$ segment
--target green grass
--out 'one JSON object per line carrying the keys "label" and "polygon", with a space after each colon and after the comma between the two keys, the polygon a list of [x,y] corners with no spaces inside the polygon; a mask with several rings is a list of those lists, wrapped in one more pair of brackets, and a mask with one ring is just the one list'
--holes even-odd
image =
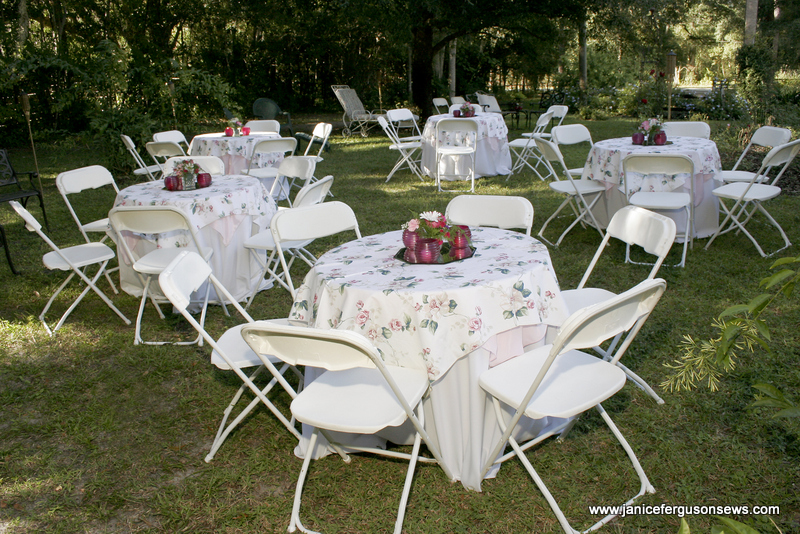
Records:
{"label": "green grass", "polygon": [[[0,258],[0,532],[284,532],[289,520],[294,487],[301,461],[293,455],[294,440],[266,410],[258,409],[228,439],[210,464],[203,462],[225,406],[238,386],[236,377],[210,365],[208,347],[133,347],[133,326],[125,326],[95,295],[89,294],[56,335],[49,338],[36,317],[64,275],[44,270],[40,260],[47,247],[35,234],[29,234],[7,206],[0,212],[20,276],[13,276]],[[796,400],[800,384],[797,300],[783,300],[769,318],[773,336],[772,352],[744,356],[718,392],[661,392],[667,404],[660,406],[630,383],[605,406],[632,445],[657,492],[639,500],[645,505],[778,504],[782,513],[772,518],[784,533],[800,531],[797,483],[800,478],[800,434],[796,421],[770,419],[767,412],[752,411],[753,382],[772,382]],[[771,260],[761,258],[745,237],[727,234],[704,251],[705,240],[697,241],[684,269],[663,267],[658,275],[667,280],[668,290],[626,357],[627,364],[655,387],[669,374],[662,364],[677,357],[682,336],[709,337],[711,320],[727,306],[748,300],[758,292],[757,281],[767,273]],[[477,493],[449,483],[437,466],[418,466],[405,524],[408,533],[481,533],[560,532],[555,516],[518,461],[511,460]],[[337,136],[316,175],[334,174],[334,198],[352,205],[364,235],[394,230],[414,212],[443,210],[455,193],[437,193],[434,186],[402,171],[387,184],[383,183],[396,158],[382,136],[344,140]],[[618,504],[636,492],[636,476],[599,418],[590,412],[562,444],[549,440],[528,453],[573,525],[584,528],[595,520],[587,512],[588,504]],[[304,520],[309,526],[331,533],[389,532],[393,526],[405,464],[357,455],[350,466],[333,456],[313,463],[303,499]],[[65,142],[37,145],[51,227],[50,235],[59,245],[79,244],[82,239],[53,183],[58,172],[98,162],[93,147]],[[531,173],[483,179],[477,183],[477,193],[523,195],[532,201],[536,213],[534,233],[562,199]],[[596,231],[576,229],[550,254],[563,289],[575,287],[600,241]],[[624,247],[613,243],[597,268],[594,283],[620,291],[646,277],[648,267],[623,264]],[[614,520],[601,533],[676,532],[680,519],[675,516],[637,516]],[[279,287],[260,294],[250,311],[258,319],[286,316],[292,299]],[[798,197],[784,195],[767,206],[796,243],[800,242]],[[595,140],[630,134],[634,121],[612,120],[587,123]],[[104,216],[114,197],[95,191],[79,204],[87,218]],[[188,327],[176,318],[159,322],[153,312],[145,318],[150,334],[163,336]],[[207,327],[216,336],[237,321],[213,307]],[[128,317],[134,318],[139,299],[123,294],[113,300]],[[780,238],[766,226],[756,225],[757,236],[768,250],[777,246]],[[20,171],[33,168],[29,150],[11,150],[11,160]],[[56,319],[77,293],[77,284],[56,301],[49,317]],[[689,516],[693,531],[709,532],[713,516]],[[586,147],[564,150],[569,166],[581,165]],[[768,518],[738,517],[763,531],[774,531]],[[313,252],[323,252],[338,241],[331,239],[315,243]],[[120,188],[134,183],[132,177],[116,175]],[[35,200],[29,210],[41,219]],[[668,261],[678,258],[677,246]],[[725,154],[729,166],[735,155]]]}

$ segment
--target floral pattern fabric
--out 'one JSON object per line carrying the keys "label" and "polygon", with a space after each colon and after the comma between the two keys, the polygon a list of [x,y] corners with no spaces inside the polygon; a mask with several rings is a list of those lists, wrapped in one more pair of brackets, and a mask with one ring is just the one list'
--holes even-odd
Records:
{"label": "floral pattern fabric", "polygon": [[668,137],[669,144],[660,146],[649,146],[633,145],[630,137],[610,139],[595,143],[590,152],[584,167],[582,178],[605,182],[607,190],[617,187],[621,192],[625,193],[625,179],[629,179],[628,190],[629,196],[638,191],[665,192],[683,189],[688,192],[689,186],[686,175],[669,176],[652,174],[645,177],[634,172],[629,178],[622,171],[622,162],[629,154],[638,153],[682,154],[691,158],[695,168],[695,205],[703,201],[702,188],[697,185],[715,178],[721,167],[720,157],[716,144],[710,140],[692,137],[676,137]]}
{"label": "floral pattern fabric", "polygon": [[373,342],[386,362],[402,366],[426,369],[430,380],[435,382],[459,359],[480,347],[495,335],[523,325],[561,325],[567,314],[547,248],[538,241],[524,234],[491,228],[472,228],[474,256],[463,261],[433,265],[408,264],[394,257],[403,245],[401,231],[366,237],[337,247],[321,257],[298,290],[289,317],[318,328],[351,330],[363,335]]}
{"label": "floral pattern fabric", "polygon": [[[244,158],[248,163],[252,155],[254,146],[260,141],[270,138],[279,138],[279,134],[271,133],[261,133],[244,136],[227,137],[222,133],[196,135],[192,140],[190,147],[190,155],[209,155],[219,157],[225,160],[227,156],[236,156]],[[280,152],[258,154],[255,165],[260,168],[271,166],[278,167],[284,158],[284,154]]]}

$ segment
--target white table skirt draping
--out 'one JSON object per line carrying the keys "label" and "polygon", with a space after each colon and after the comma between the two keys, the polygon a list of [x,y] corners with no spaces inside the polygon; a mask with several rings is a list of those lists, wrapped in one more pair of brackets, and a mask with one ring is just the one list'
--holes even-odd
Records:
{"label": "white table skirt draping", "polygon": [[[201,246],[211,247],[214,253],[210,261],[214,274],[238,301],[244,301],[261,275],[261,268],[243,244],[246,239],[258,232],[267,229],[276,209],[275,203],[258,179],[246,176],[223,176],[214,178],[211,187],[189,191],[166,191],[161,180],[133,185],[120,191],[115,201],[114,206],[175,206],[185,213],[196,230]],[[185,232],[175,234],[165,233],[153,235],[143,235],[135,234],[124,236],[133,251],[142,255],[156,248],[188,246],[188,240]],[[125,293],[140,297],[143,289],[139,278],[119,246],[120,282]],[[218,300],[212,288],[211,299]],[[158,293],[157,284],[150,286]]]}
{"label": "white table skirt draping", "polygon": [[[498,113],[480,113],[471,119],[478,121],[478,137],[476,149],[476,177],[482,176],[508,175],[511,171],[512,161],[507,137],[508,129],[505,121],[502,115]],[[429,116],[422,134],[422,164],[423,172],[432,177],[436,176],[436,148],[435,143],[436,125],[442,118],[453,118],[448,114]],[[442,164],[448,167],[442,170],[448,174],[453,174],[455,167],[455,158],[448,157],[443,159]],[[466,174],[468,167],[467,158],[459,158],[458,169],[459,174]],[[440,139],[438,143],[447,143],[447,139]]]}
{"label": "white table skirt draping", "polygon": [[[546,247],[525,234],[490,228],[474,228],[472,241],[477,250],[473,258],[444,265],[410,265],[393,257],[402,246],[400,231],[371,236],[342,245],[322,256],[298,290],[289,319],[307,322],[311,327],[348,329],[369,337],[389,364],[426,369],[431,383],[431,393],[425,404],[426,429],[439,445],[445,462],[466,488],[480,490],[480,470],[500,435],[493,409],[477,382],[481,372],[523,352],[525,346],[543,344],[549,327],[558,327],[567,314]],[[402,427],[384,430],[377,435],[359,438],[406,443],[410,434]],[[549,422],[529,421],[528,430],[537,434]],[[304,456],[306,442],[301,442],[296,452]],[[354,443],[349,437],[337,436],[342,443]],[[323,444],[313,455],[326,454]],[[310,429],[304,429],[304,436],[310,436]],[[308,371],[310,380],[316,375]]]}
{"label": "white table skirt draping", "polygon": [[[670,137],[668,145],[656,146],[633,145],[630,137],[605,140],[595,143],[588,155],[581,178],[602,181],[606,186],[606,194],[596,203],[593,213],[601,226],[606,227],[613,214],[627,204],[624,182],[626,178],[622,170],[622,160],[631,153],[648,153],[681,154],[691,158],[695,166],[694,187],[694,217],[695,237],[701,238],[711,236],[718,229],[718,201],[711,191],[721,185],[717,175],[721,169],[720,156],[716,145],[712,140],[690,137]],[[629,188],[629,194],[639,191],[677,191],[689,193],[691,184],[681,175],[670,177],[663,175],[652,175],[645,179],[640,175],[633,175]],[[674,213],[662,212],[676,222],[678,236],[683,236],[686,226],[686,214],[682,209]]]}

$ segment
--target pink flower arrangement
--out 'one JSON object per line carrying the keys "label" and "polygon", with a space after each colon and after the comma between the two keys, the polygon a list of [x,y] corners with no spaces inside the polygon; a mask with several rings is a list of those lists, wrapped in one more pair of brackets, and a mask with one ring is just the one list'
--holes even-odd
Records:
{"label": "pink flower arrangement", "polygon": [[441,213],[434,211],[427,211],[421,213],[418,218],[415,218],[402,225],[402,229],[416,233],[420,238],[433,239],[438,239],[441,241],[447,241],[450,237],[450,229],[445,218]]}

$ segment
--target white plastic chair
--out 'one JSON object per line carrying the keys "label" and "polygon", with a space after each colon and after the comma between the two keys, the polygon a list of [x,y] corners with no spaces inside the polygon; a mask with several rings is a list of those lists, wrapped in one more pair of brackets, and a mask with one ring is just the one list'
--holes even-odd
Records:
{"label": "white plastic chair", "polygon": [[[588,143],[590,152],[593,145],[591,134],[586,126],[582,124],[570,124],[572,125],[558,126],[554,127],[551,131],[552,137],[550,139],[558,145],[572,145],[584,143]],[[569,173],[574,176],[581,176],[583,172],[583,166],[577,168],[569,169]]]}
{"label": "white plastic chair", "polygon": [[189,149],[189,144],[183,133],[177,130],[172,130],[168,131],[158,132],[153,134],[153,142],[173,142],[179,145],[182,150],[185,146],[187,154]]}
{"label": "white plastic chair", "polygon": [[[400,142],[422,141],[422,136],[417,122],[418,118],[408,108],[400,108],[386,111],[386,120]],[[400,136],[400,130],[405,128],[410,130],[410,135],[404,136]]]}
{"label": "white plastic chair", "polygon": [[248,169],[243,173],[257,178],[261,181],[265,188],[271,195],[275,196],[277,186],[279,188],[277,200],[281,200],[288,197],[289,191],[288,183],[280,183],[277,179],[280,173],[279,167],[267,166],[269,167],[258,167],[258,158],[260,154],[283,153],[285,158],[294,155],[297,145],[297,139],[293,137],[277,138],[265,139],[257,142],[253,147],[248,164]]}
{"label": "white plastic chair", "polygon": [[[780,195],[782,189],[775,185],[789,164],[795,157],[800,149],[800,139],[786,144],[775,147],[765,156],[760,169],[749,182],[737,182],[725,184],[711,192],[720,199],[720,206],[726,215],[723,221],[706,245],[706,250],[719,235],[726,233],[732,230],[742,231],[753,243],[762,257],[769,257],[789,247],[791,243],[783,229],[764,207],[763,203]],[[770,254],[766,254],[753,235],[745,227],[757,212],[761,212],[774,227],[778,230],[784,241],[784,246]],[[782,165],[782,170],[770,184],[759,183],[760,178],[767,175],[768,169]],[[727,201],[732,204],[729,209]]]}
{"label": "white plastic chair", "polygon": [[[632,449],[601,404],[622,389],[626,380],[625,373],[616,365],[635,338],[665,290],[666,284],[662,279],[645,281],[608,301],[576,311],[562,324],[553,343],[534,349],[483,372],[479,379],[480,386],[491,398],[502,434],[482,470],[483,477],[493,466],[516,456],[526,469],[554,512],[564,532],[571,534],[578,532],[571,526],[551,493],[525,453],[527,449],[556,434],[563,440],[580,415],[593,407],[597,410],[629,458],[638,476],[640,484],[638,492],[622,506],[627,506],[646,493],[654,493],[654,489]],[[531,419],[564,418],[565,422],[527,442],[518,443],[513,431],[523,416]],[[594,347],[622,333],[626,338],[618,347],[611,361],[605,361],[580,350]],[[617,513],[613,512],[582,532],[595,530],[615,517]],[[514,413],[509,422],[506,412],[509,406]],[[500,457],[508,444],[513,450]]]}
{"label": "white plastic chair", "polygon": [[[609,300],[617,295],[607,289],[596,287],[585,287],[601,255],[606,248],[611,237],[621,240],[626,244],[626,252],[633,245],[643,248],[645,252],[657,257],[646,279],[654,279],[659,269],[671,248],[676,234],[676,226],[673,220],[663,215],[638,207],[629,205],[617,211],[612,218],[606,230],[606,234],[577,287],[571,290],[562,290],[561,295],[566,305],[568,312],[573,313],[582,308]],[[617,365],[624,370],[628,378],[660,404],[664,404],[663,399],[641,378],[618,361]],[[597,352],[608,359],[618,340],[614,341],[608,349],[594,348]]]}
{"label": "white plastic chair", "polygon": [[[782,158],[769,160],[774,164],[761,168],[758,173],[737,170],[739,164],[753,145],[762,146],[767,146],[772,148],[790,143],[791,135],[791,131],[785,128],[779,128],[767,126],[763,126],[756,131],[751,140],[737,161],[732,170],[728,171],[721,171],[717,176],[727,183],[738,182],[749,182],[753,179],[754,175],[758,175],[757,183],[769,183],[774,186],[788,166],[793,160],[793,158],[785,160]],[[780,168],[779,172],[774,178],[770,178],[770,174],[776,166]]]}
{"label": "white plastic chair", "polygon": [[161,170],[163,176],[163,165],[168,158],[172,157],[185,156],[186,154],[181,146],[177,143],[171,141],[161,142],[146,142],[146,150]]}
{"label": "white plastic chair", "polygon": [[[546,179],[537,170],[538,165],[543,161],[542,156],[536,146],[535,139],[539,138],[543,138],[544,131],[550,122],[552,117],[552,112],[547,112],[538,117],[533,131],[509,142],[508,145],[512,153],[516,158],[511,171],[506,180],[512,175],[527,166],[544,181]],[[528,160],[532,158],[536,160],[536,164],[532,165]],[[558,180],[557,176],[553,177]]]}
{"label": "white plastic chair", "polygon": [[[694,228],[694,164],[690,157],[681,154],[635,153],[627,156],[622,163],[622,171],[625,176],[625,185],[626,197],[631,205],[637,206],[654,211],[673,211],[684,210],[687,218],[684,236],[683,250],[681,260],[675,267],[684,267],[689,246],[693,246]],[[631,179],[628,173],[636,173],[644,175],[668,175],[673,176],[686,173],[690,192],[674,191],[655,192],[651,191],[633,191],[630,187]],[[630,259],[630,246],[626,251],[626,262],[639,263]]]}
{"label": "white plastic chair", "polygon": [[[49,335],[53,335],[64,323],[67,318],[78,305],[91,288],[128,326],[131,322],[96,285],[97,280],[104,274],[109,261],[115,257],[115,252],[107,246],[98,242],[92,242],[61,249],[43,233],[41,225],[18,201],[10,201],[9,204],[24,221],[27,229],[38,234],[53,251],[43,255],[42,261],[45,267],[50,270],[71,271],[68,277],[58,288],[48,301],[39,317]],[[67,285],[76,275],[87,285],[64,313],[55,326],[51,329],[45,320],[45,316],[55,299]],[[96,264],[99,268],[91,279],[86,275],[87,268]]]}
{"label": "white plastic chair", "polygon": [[485,113],[500,113],[504,118],[508,115],[513,115],[519,113],[515,111],[502,110],[495,96],[491,95],[478,93],[478,103]]}
{"label": "white plastic chair", "polygon": [[[223,417],[205,462],[210,462],[232,430],[260,403],[264,404],[297,440],[302,439],[293,417],[285,415],[266,397],[278,382],[293,399],[297,390],[282,378],[288,369],[298,377],[298,389],[302,391],[303,375],[295,367],[285,364],[277,368],[283,362],[272,355],[257,355],[244,340],[241,333],[243,325],[254,322],[252,318],[212,273],[212,269],[197,253],[184,250],[160,273],[159,282],[162,292],[170,302],[197,331],[212,349],[211,362],[219,369],[232,371],[241,379],[242,384],[225,409]],[[192,295],[206,283],[214,286],[218,295],[231,302],[246,322],[228,329],[216,341],[188,311]],[[255,397],[228,423],[230,416],[248,388]],[[259,387],[255,382],[265,369],[271,373],[272,379],[263,387]],[[275,323],[290,324],[284,319],[277,319]],[[248,374],[244,369],[257,368]]]}
{"label": "white plastic chair", "polygon": [[361,238],[358,222],[352,209],[346,204],[337,201],[333,201],[314,205],[278,211],[272,219],[270,225],[270,229],[275,247],[277,256],[282,268],[282,274],[274,277],[279,281],[284,281],[293,299],[295,295],[295,289],[290,273],[290,265],[286,260],[285,249],[291,249],[301,243],[349,231],[354,231],[357,238]]}
{"label": "white plastic chair", "polygon": [[[284,194],[289,206],[293,206],[293,202],[289,196],[291,189],[296,186],[302,188],[312,183],[316,165],[316,158],[300,156],[288,156],[283,160],[278,168],[278,176],[274,182],[270,191],[270,195],[276,196],[275,187],[280,187],[279,197],[284,199]],[[288,184],[284,190],[284,184]]]}
{"label": "white plastic chair", "polygon": [[437,114],[442,114],[447,112],[449,106],[447,100],[444,98],[433,98],[432,103],[436,110]]}
{"label": "white plastic chair", "polygon": [[[326,430],[360,434],[372,434],[386,427],[395,427],[409,420],[415,430],[414,442],[410,453],[366,447],[352,447],[359,452],[365,452],[409,461],[394,530],[395,534],[401,533],[408,498],[417,461],[438,463],[452,482],[454,477],[443,461],[436,443],[431,440],[425,430],[422,400],[429,393],[429,381],[424,369],[398,367],[385,363],[377,350],[368,339],[353,332],[342,330],[326,330],[288,326],[259,322],[243,327],[242,335],[257,354],[272,354],[290,365],[327,369],[316,380],[307,384],[290,405],[292,413],[299,422],[312,426],[313,430],[297,483],[288,531],[314,532],[303,525],[300,518],[301,498],[309,466],[319,433]],[[420,447],[424,441],[433,458],[419,456]],[[325,203],[316,207],[330,206],[335,203]],[[347,455],[343,455],[344,462],[349,462]]]}
{"label": "white plastic chair", "polygon": [[158,165],[147,165],[141,157],[136,148],[135,144],[129,136],[121,134],[121,138],[123,143],[136,162],[137,168],[132,171],[135,176],[148,176],[149,180],[155,180],[157,175],[161,173],[161,167]]}
{"label": "white plastic chair", "polygon": [[[550,105],[544,113],[552,113],[551,122],[555,121],[553,129],[562,125],[564,118],[568,114],[569,108],[567,105]],[[552,128],[550,132],[542,132],[540,137],[550,140],[552,135]],[[528,137],[532,135],[531,133],[522,133],[522,137]]]}
{"label": "white plastic chair", "polygon": [[393,168],[388,175],[386,181],[387,182],[393,177],[394,173],[406,166],[412,172],[422,181],[424,181],[419,165],[420,156],[415,157],[415,153],[419,150],[421,155],[421,147],[422,145],[420,141],[413,141],[403,142],[398,139],[395,132],[384,117],[378,117],[378,122],[386,134],[390,141],[389,149],[399,152],[399,156]]}
{"label": "white plastic chair", "polygon": [[484,195],[459,195],[450,200],[447,206],[445,215],[450,224],[474,226],[487,226],[505,229],[525,228],[527,235],[531,235],[531,231],[534,217],[534,208],[528,199],[518,196]]}
{"label": "white plastic chair", "polygon": [[[328,123],[317,123],[312,131],[312,135],[307,145],[303,155],[309,157],[315,157],[318,163],[323,161],[322,155],[323,151],[327,145],[329,137],[332,131],[332,124]],[[312,147],[315,143],[319,145],[319,149],[317,154],[311,154]]]}
{"label": "white plastic chair", "polygon": [[[194,228],[180,209],[170,206],[118,206],[109,211],[109,222],[117,237],[117,247],[121,246],[127,259],[138,276],[143,286],[142,295],[136,321],[134,344],[160,345],[167,344],[186,345],[197,344],[202,345],[204,339],[199,335],[193,341],[145,341],[140,334],[144,310],[148,297],[156,309],[160,318],[164,320],[164,315],[158,303],[161,298],[149,290],[154,277],[158,276],[185,247],[158,248],[141,256],[131,249],[127,241],[131,233],[151,235],[172,232],[186,232],[189,249],[200,253],[204,260],[208,261],[213,254],[213,249],[201,246]],[[204,324],[208,300],[208,285],[202,307],[200,325]]]}
{"label": "white plastic chair", "polygon": [[706,139],[709,139],[711,131],[708,123],[701,121],[679,121],[677,122],[667,122],[663,123],[663,128],[668,138],[677,136],[680,137],[694,137]]}
{"label": "white plastic chair", "polygon": [[220,176],[225,174],[225,168],[224,163],[218,156],[180,156],[168,158],[164,164],[164,172],[165,176],[171,175],[176,165],[183,161],[192,161],[198,165],[203,171],[215,176]]}
{"label": "white plastic chair", "polygon": [[[545,221],[538,234],[539,238],[552,246],[559,246],[564,237],[579,223],[584,227],[587,223],[591,225],[604,237],[603,231],[592,213],[592,209],[605,191],[605,187],[601,182],[587,179],[573,179],[564,161],[558,146],[553,142],[538,138],[533,138],[550,173],[557,176],[554,164],[558,165],[567,180],[549,182],[549,186],[553,191],[563,194],[566,198],[553,214]],[[563,209],[569,205],[575,215],[575,219],[563,232],[554,245],[544,237],[545,230],[549,223],[556,218]],[[586,197],[591,197],[590,203]]]}
{"label": "white plastic chair", "polygon": [[459,96],[453,96],[450,98],[451,106],[456,105],[460,106],[460,105],[465,103],[466,101],[463,97]]}
{"label": "white plastic chair", "polygon": [[279,121],[275,120],[252,120],[245,123],[243,127],[249,127],[251,133],[273,133],[280,134],[280,125]]}
{"label": "white plastic chair", "polygon": [[[279,260],[276,257],[277,251],[271,230],[267,229],[248,238],[244,243],[244,247],[249,250],[262,269],[261,275],[255,282],[245,308],[247,310],[264,282],[264,277],[269,274],[268,282],[277,282],[291,292],[290,287],[276,271]],[[327,176],[322,179],[306,186],[300,190],[295,198],[293,209],[314,205],[323,202],[333,183],[333,176]],[[281,249],[292,256],[287,266],[290,270],[295,258],[299,258],[311,267],[316,263],[317,258],[305,248],[314,240],[309,239],[293,242],[284,242]]]}
{"label": "white plastic chair", "polygon": [[[460,118],[446,118],[438,121],[435,129],[436,167],[435,172],[438,191],[457,191],[442,189],[441,183],[443,179],[468,179],[472,182],[469,192],[474,192],[478,128],[478,124],[475,120]],[[457,171],[462,158],[468,158],[469,162],[466,174]],[[444,157],[452,161],[448,164],[453,165],[453,173],[444,172],[448,163],[443,161]]]}

